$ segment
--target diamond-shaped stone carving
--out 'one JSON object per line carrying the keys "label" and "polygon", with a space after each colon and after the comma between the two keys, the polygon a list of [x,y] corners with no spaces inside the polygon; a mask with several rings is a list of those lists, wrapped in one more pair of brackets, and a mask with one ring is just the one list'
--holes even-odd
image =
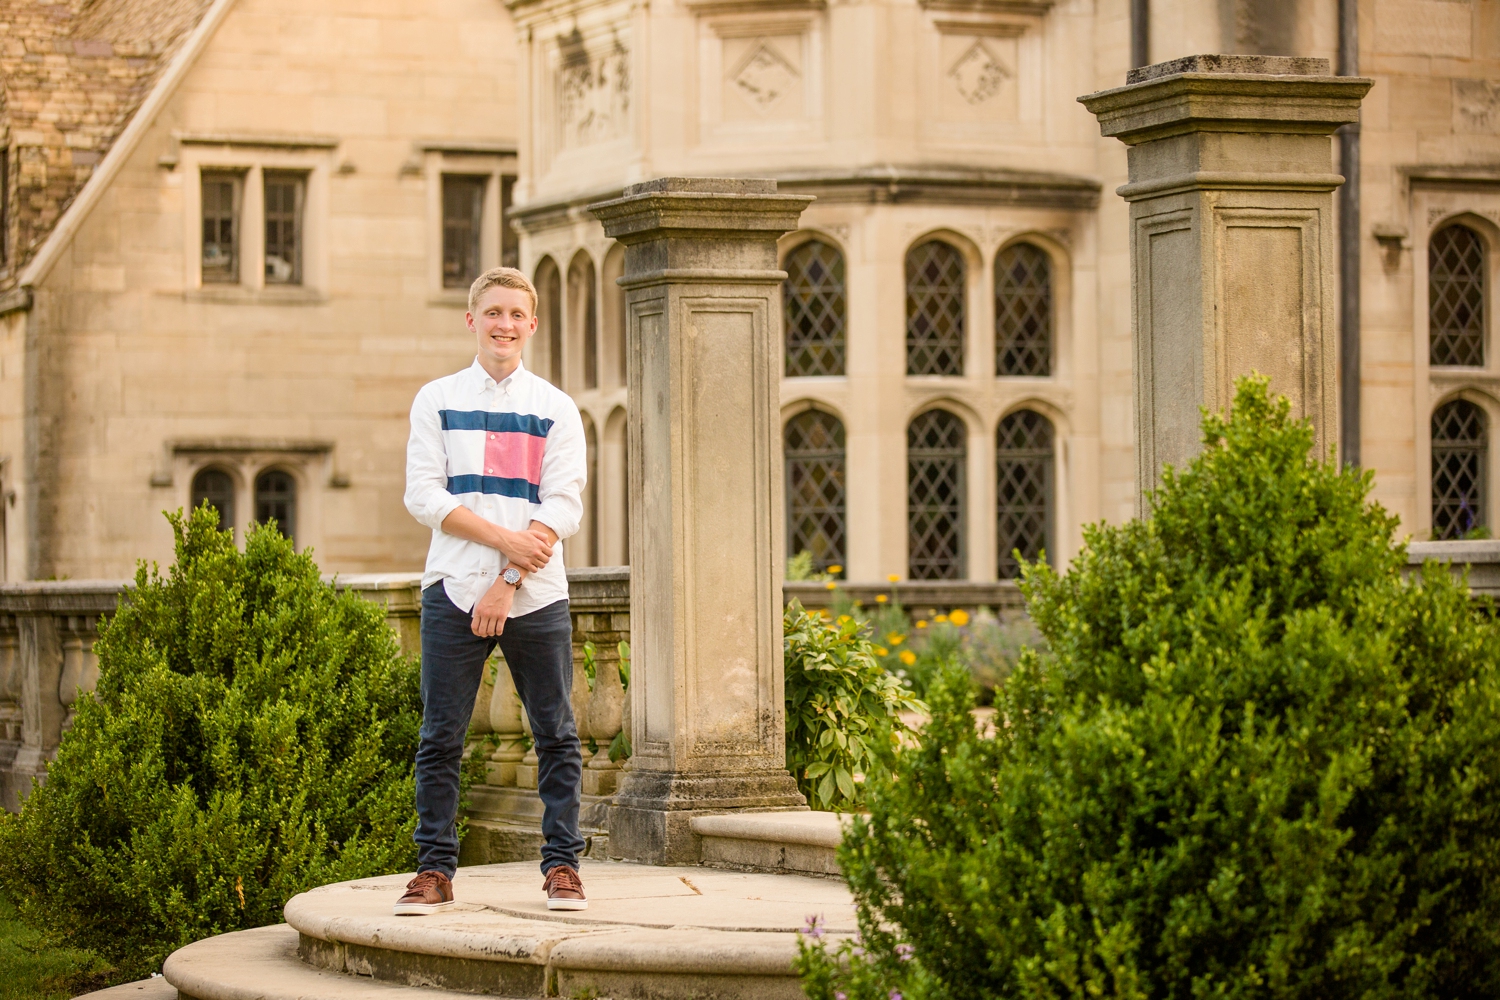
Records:
{"label": "diamond-shaped stone carving", "polygon": [[954,82],[960,95],[969,103],[975,105],[983,103],[998,93],[1005,79],[1011,76],[1010,72],[980,40],[976,40],[955,63],[949,71],[949,76]]}
{"label": "diamond-shaped stone carving", "polygon": [[768,110],[784,96],[794,85],[799,75],[795,67],[767,42],[761,40],[742,62],[733,76],[733,83],[750,104],[760,110]]}

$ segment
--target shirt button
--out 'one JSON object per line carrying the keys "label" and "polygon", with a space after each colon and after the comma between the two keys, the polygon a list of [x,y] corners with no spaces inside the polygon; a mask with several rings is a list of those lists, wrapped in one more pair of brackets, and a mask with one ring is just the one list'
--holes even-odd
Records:
{"label": "shirt button", "polygon": [[493,433],[489,435],[492,440],[497,438],[497,434]]}

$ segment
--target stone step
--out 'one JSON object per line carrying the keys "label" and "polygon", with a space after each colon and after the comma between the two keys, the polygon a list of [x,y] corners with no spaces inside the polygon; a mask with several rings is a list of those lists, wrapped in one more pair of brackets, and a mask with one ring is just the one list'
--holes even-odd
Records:
{"label": "stone step", "polygon": [[[298,953],[309,968],[347,981],[521,997],[580,996],[674,1000],[711,996],[725,1000],[793,1000],[804,996],[792,965],[797,949],[797,931],[816,914],[835,935],[855,931],[853,902],[844,884],[830,879],[697,868],[667,868],[586,860],[581,871],[591,901],[588,911],[548,912],[537,865],[528,863],[461,868],[454,882],[457,906],[426,917],[394,917],[390,909],[409,876],[388,876],[322,887],[292,898],[285,910],[289,926],[299,935]],[[243,1000],[239,995],[193,996],[200,1000]],[[303,1000],[315,1000],[319,993],[303,992]]]}
{"label": "stone step", "polygon": [[691,828],[701,839],[701,861],[708,866],[778,872],[840,875],[836,852],[844,831],[852,820],[852,815],[810,811],[767,811],[695,816],[690,820]]}
{"label": "stone step", "polygon": [[377,981],[371,978],[346,975],[308,965],[298,958],[299,933],[283,924],[220,935],[190,944],[170,955],[164,965],[164,977],[181,1000],[434,1000],[434,990]]}

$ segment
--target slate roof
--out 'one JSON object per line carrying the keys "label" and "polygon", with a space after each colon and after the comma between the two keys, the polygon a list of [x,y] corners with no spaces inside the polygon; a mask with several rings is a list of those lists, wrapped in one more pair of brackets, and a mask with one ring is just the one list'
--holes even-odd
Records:
{"label": "slate roof", "polygon": [[211,4],[211,0],[71,0],[51,3],[34,0],[0,0],[0,147],[8,151],[5,258],[0,264],[0,292],[14,285],[19,272],[34,255],[141,104],[163,68]]}

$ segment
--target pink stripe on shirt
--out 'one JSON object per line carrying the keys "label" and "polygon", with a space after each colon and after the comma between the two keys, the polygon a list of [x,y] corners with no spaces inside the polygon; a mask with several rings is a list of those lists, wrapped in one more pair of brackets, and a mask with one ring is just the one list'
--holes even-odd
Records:
{"label": "pink stripe on shirt", "polygon": [[484,465],[483,475],[502,478],[523,479],[533,484],[540,485],[542,465],[546,442],[545,438],[521,432],[485,432]]}

